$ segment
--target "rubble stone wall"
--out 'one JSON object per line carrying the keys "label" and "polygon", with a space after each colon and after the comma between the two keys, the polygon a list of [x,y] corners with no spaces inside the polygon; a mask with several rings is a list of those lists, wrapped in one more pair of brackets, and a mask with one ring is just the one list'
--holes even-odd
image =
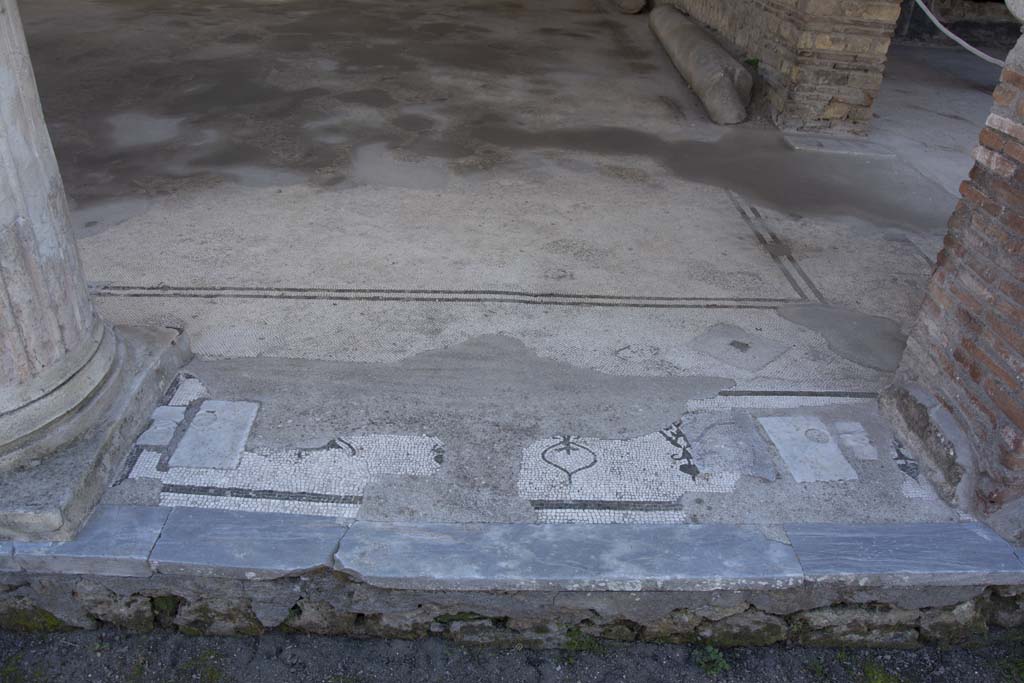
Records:
{"label": "rubble stone wall", "polygon": [[433,636],[471,643],[593,649],[608,641],[638,641],[668,643],[709,643],[724,647],[788,642],[818,646],[856,646],[913,647],[927,643],[970,643],[1024,625],[1024,587],[842,588],[810,585],[786,590],[690,592],[552,592],[536,591],[500,592],[391,590],[367,586],[337,572],[322,571],[269,581],[155,575],[147,578],[0,573],[0,628],[28,631],[91,629],[107,625],[141,632],[163,627],[189,634],[253,635],[272,630],[361,637],[415,638]]}

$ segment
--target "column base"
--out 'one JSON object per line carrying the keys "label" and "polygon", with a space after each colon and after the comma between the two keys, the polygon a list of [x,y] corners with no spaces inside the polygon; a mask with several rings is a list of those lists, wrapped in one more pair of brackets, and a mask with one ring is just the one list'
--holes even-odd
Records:
{"label": "column base", "polygon": [[42,430],[3,456],[6,471],[0,471],[0,537],[24,540],[65,540],[70,538],[94,507],[136,436],[145,428],[151,412],[179,369],[190,357],[189,345],[184,333],[168,328],[119,327],[107,334],[113,347],[113,360],[106,378],[93,394],[73,412]]}

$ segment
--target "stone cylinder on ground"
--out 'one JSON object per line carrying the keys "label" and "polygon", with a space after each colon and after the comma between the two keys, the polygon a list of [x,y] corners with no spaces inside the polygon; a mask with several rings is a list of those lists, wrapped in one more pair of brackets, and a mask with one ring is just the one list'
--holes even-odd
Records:
{"label": "stone cylinder on ground", "polygon": [[753,84],[753,78],[747,69],[733,58],[706,30],[671,7],[659,6],[650,13],[650,25],[673,63],[703,103],[711,119],[717,124],[736,124],[746,120]]}

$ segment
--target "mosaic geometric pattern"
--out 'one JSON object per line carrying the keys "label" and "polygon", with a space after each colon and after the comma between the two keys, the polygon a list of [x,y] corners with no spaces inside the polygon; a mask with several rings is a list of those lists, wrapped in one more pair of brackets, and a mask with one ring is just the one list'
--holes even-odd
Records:
{"label": "mosaic geometric pattern", "polygon": [[[136,455],[126,478],[159,479],[162,483],[160,505],[349,517],[356,517],[366,484],[391,474],[432,475],[439,469],[444,457],[443,444],[435,438],[406,435],[366,435],[339,437],[320,449],[259,449],[241,452],[237,467],[228,468],[173,466],[171,457],[191,419],[199,412],[201,400],[209,394],[198,379],[182,374],[169,392],[169,405],[158,407],[154,413],[154,425],[137,441]],[[171,435],[157,445],[145,438],[157,427],[168,423],[161,416],[180,405],[188,416],[178,427],[176,422],[169,426],[178,431],[177,440]]]}
{"label": "mosaic geometric pattern", "polygon": [[330,446],[324,449],[244,452],[238,468],[233,470],[181,467],[160,468],[161,454],[150,450],[142,451],[128,478],[146,477],[162,480],[161,504],[310,514],[355,517],[366,484],[388,474],[431,475],[439,469],[443,447],[438,440],[426,437],[399,435],[368,435],[333,440]]}

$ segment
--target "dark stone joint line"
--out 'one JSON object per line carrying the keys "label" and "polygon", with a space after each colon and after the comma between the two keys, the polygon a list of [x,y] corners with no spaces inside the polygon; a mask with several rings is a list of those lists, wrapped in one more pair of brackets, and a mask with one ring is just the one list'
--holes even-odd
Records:
{"label": "dark stone joint line", "polygon": [[534,510],[575,510],[604,511],[673,512],[682,511],[683,507],[677,503],[666,501],[619,501],[597,500],[531,500],[530,504]]}
{"label": "dark stone joint line", "polygon": [[214,497],[226,497],[270,500],[357,505],[362,504],[363,496],[355,495],[339,495],[304,492],[293,492],[270,490],[188,485],[165,484],[161,488],[162,493],[173,493]]}

